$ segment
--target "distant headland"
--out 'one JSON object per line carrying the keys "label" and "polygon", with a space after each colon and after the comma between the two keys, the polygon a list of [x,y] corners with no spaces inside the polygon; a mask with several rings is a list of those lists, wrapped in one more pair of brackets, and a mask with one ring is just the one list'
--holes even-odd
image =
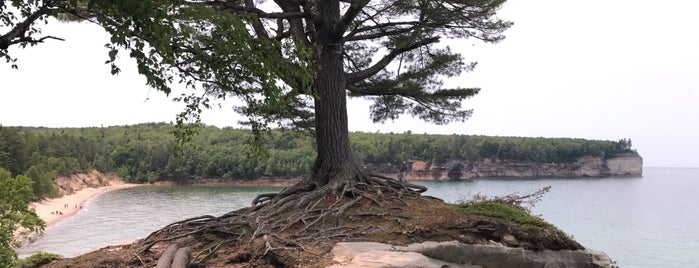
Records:
{"label": "distant headland", "polygon": [[444,164],[428,166],[426,161],[420,160],[406,162],[406,167],[402,168],[391,166],[384,166],[368,165],[363,168],[369,172],[396,177],[401,176],[406,180],[456,180],[476,178],[498,177],[515,178],[562,178],[585,177],[634,176],[642,176],[643,168],[643,159],[638,153],[631,152],[609,158],[590,156],[584,156],[571,163],[540,163],[529,161],[524,161],[493,159],[484,159],[479,161],[457,160],[448,160]]}

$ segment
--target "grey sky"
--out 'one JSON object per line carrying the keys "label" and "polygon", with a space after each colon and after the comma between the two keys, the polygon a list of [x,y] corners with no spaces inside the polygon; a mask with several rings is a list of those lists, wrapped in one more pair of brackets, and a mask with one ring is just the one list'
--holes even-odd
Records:
{"label": "grey sky", "polygon": [[[477,86],[483,89],[480,94],[463,104],[475,110],[473,117],[464,123],[437,126],[407,117],[384,124],[372,124],[368,118],[368,103],[358,100],[350,101],[350,129],[360,131],[403,132],[410,129],[413,133],[470,134],[513,136],[571,137],[616,140],[629,137],[644,158],[646,166],[699,167],[699,92],[699,38],[697,34],[699,2],[688,0],[644,1],[618,0],[612,1],[512,0],[500,11],[500,17],[515,22],[504,41],[495,45],[470,42],[450,42],[451,48],[463,51],[467,60],[480,62],[474,72],[446,81],[446,86]],[[164,94],[148,88],[125,58],[121,65],[124,72],[115,77],[109,74],[109,67],[103,64],[107,57],[104,45],[108,38],[99,28],[85,23],[47,24],[44,33],[67,38],[65,42],[53,41],[23,50],[12,50],[19,59],[20,70],[11,70],[8,64],[0,63],[0,124],[11,125],[61,127],[101,126],[173,121],[181,105],[170,102]],[[234,125],[238,118],[226,105],[225,109],[208,110],[204,116],[205,123],[220,126]]]}

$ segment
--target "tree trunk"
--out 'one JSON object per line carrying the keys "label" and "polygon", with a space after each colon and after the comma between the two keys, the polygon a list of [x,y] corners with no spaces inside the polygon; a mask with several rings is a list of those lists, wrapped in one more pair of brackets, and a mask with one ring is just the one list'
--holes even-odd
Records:
{"label": "tree trunk", "polygon": [[317,92],[315,99],[315,119],[317,150],[318,154],[312,170],[311,180],[317,187],[352,178],[358,170],[353,161],[349,140],[346,91],[346,79],[343,67],[343,59],[341,35],[333,32],[333,26],[340,20],[340,8],[339,1],[317,1],[317,10],[324,13],[320,14],[321,21],[316,26],[317,30],[314,42],[314,48],[317,70],[317,76],[314,82],[314,88]]}

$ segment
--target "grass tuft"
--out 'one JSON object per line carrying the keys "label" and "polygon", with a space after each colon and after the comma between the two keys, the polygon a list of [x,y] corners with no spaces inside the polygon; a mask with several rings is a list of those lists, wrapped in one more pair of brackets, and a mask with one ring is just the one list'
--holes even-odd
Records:
{"label": "grass tuft", "polygon": [[40,267],[51,262],[51,261],[63,258],[61,255],[51,253],[43,252],[38,252],[30,256],[17,262],[16,268],[33,268]]}

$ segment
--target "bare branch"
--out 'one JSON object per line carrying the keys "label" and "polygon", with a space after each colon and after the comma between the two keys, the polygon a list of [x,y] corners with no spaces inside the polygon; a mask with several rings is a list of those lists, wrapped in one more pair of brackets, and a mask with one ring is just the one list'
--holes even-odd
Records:
{"label": "bare branch", "polygon": [[29,43],[41,43],[45,40],[48,39],[52,39],[61,41],[65,41],[65,39],[53,36],[45,36],[38,39],[36,39],[28,37],[21,37],[16,40],[12,41],[9,45],[12,45],[22,43],[24,42]]}

